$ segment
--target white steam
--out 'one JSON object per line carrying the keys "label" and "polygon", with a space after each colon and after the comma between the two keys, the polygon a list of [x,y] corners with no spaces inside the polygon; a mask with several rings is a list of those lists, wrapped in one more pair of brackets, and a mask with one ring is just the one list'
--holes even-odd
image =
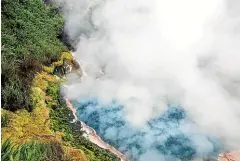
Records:
{"label": "white steam", "polygon": [[[240,54],[240,4],[238,0],[107,0],[103,1],[75,0],[59,1],[58,4],[62,5],[66,20],[65,30],[76,45],[76,57],[83,62],[89,77],[80,84],[74,84],[69,88],[68,97],[73,99],[91,96],[96,96],[103,101],[108,101],[115,98],[125,105],[124,110],[126,119],[134,125],[139,127],[163,112],[169,103],[179,104],[187,111],[191,118],[199,127],[202,132],[218,136],[222,138],[228,148],[240,148]],[[101,69],[104,73],[103,79],[97,79]],[[159,155],[152,151],[145,154],[142,158],[146,157],[150,154]]]}

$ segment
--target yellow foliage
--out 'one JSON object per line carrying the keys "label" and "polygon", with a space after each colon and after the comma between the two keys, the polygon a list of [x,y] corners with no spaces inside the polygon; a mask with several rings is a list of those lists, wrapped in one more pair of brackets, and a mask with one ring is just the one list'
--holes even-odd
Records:
{"label": "yellow foliage", "polygon": [[44,71],[48,73],[52,73],[54,70],[54,66],[52,65],[50,66],[43,66],[43,71]]}
{"label": "yellow foliage", "polygon": [[43,72],[42,71],[41,75],[43,79],[49,82],[56,82],[56,77],[47,73]]}
{"label": "yellow foliage", "polygon": [[57,141],[62,141],[58,139],[62,137],[59,137],[60,134],[55,134],[51,131],[49,127],[50,123],[49,116],[49,110],[45,107],[39,107],[41,106],[37,107],[31,112],[30,113],[25,110],[19,110],[15,113],[7,111],[2,109],[2,113],[6,115],[9,119],[8,126],[3,128],[2,129],[2,142],[4,142],[7,138],[11,138],[11,141],[16,144],[19,145],[32,140],[38,140],[46,142]]}
{"label": "yellow foliage", "polygon": [[32,87],[31,90],[31,100],[34,106],[36,106],[41,103],[41,105],[42,103],[44,107],[45,96],[45,92],[43,92],[41,88],[37,87]]}
{"label": "yellow foliage", "polygon": [[61,55],[60,59],[61,58],[62,61],[64,58],[70,61],[74,60],[73,59],[73,58],[72,54],[69,52],[62,52]]}
{"label": "yellow foliage", "polygon": [[59,61],[53,63],[54,66],[59,66],[63,65],[63,60],[59,60]]}
{"label": "yellow foliage", "polygon": [[57,81],[56,77],[53,77],[55,76],[49,74],[45,72],[40,72],[42,73],[38,73],[35,77],[33,81],[33,82],[32,86],[34,87],[38,87],[44,91],[46,90],[48,86],[48,82],[55,82]]}
{"label": "yellow foliage", "polygon": [[56,141],[61,142],[61,139],[64,134],[62,133],[55,133],[50,130],[50,125],[49,110],[46,106],[45,99],[46,99],[46,95],[45,91],[48,86],[48,82],[56,82],[56,78],[52,75],[45,72],[41,72],[36,75],[33,81],[31,94],[31,98],[33,102],[34,107],[32,113],[25,110],[19,110],[14,113],[6,110],[2,110],[2,114],[8,117],[9,121],[7,127],[2,128],[2,140],[4,141],[10,137],[12,142],[19,145],[32,140],[38,140],[47,142]]}
{"label": "yellow foliage", "polygon": [[43,90],[44,91],[47,89],[48,83],[46,80],[44,80],[40,74],[38,74],[33,81],[33,86],[36,87],[37,87]]}
{"label": "yellow foliage", "polygon": [[66,155],[71,157],[73,161],[88,161],[88,159],[86,155],[85,156],[84,152],[79,149],[71,148],[73,147],[68,147],[64,146],[63,148]]}
{"label": "yellow foliage", "polygon": [[63,59],[67,59],[68,61],[72,62],[73,58],[72,54],[69,52],[62,52],[60,58],[60,60],[55,62],[53,62],[53,66],[59,66],[63,65]]}
{"label": "yellow foliage", "polygon": [[61,60],[53,63],[50,67],[43,66],[44,71],[36,75],[32,83],[31,93],[31,97],[34,107],[32,112],[29,112],[23,109],[15,112],[16,113],[1,109],[1,114],[8,118],[8,122],[7,126],[2,128],[2,144],[6,139],[10,138],[12,143],[18,145],[34,140],[38,141],[51,143],[52,142],[59,142],[63,148],[66,155],[71,157],[73,161],[88,161],[87,157],[82,150],[73,148],[68,142],[63,142],[62,137],[66,134],[62,132],[55,132],[50,129],[51,124],[50,122],[49,109],[46,105],[45,101],[46,102],[53,104],[55,100],[50,96],[46,96],[46,91],[49,85],[49,82],[58,82],[64,81],[63,79],[59,80],[54,76],[49,73],[53,72],[54,67],[63,64],[63,59],[65,58],[68,60],[72,61],[73,58],[70,52],[63,52],[61,55]]}

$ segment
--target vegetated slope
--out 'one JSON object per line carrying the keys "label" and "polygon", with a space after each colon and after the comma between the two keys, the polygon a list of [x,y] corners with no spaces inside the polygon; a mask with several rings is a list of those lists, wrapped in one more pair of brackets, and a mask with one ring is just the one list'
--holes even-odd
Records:
{"label": "vegetated slope", "polygon": [[2,56],[1,55],[2,63],[2,91],[1,89],[2,97],[2,108],[8,109],[14,111],[20,108],[32,109],[31,101],[29,99],[30,86],[35,73],[41,70],[41,63],[48,63],[52,59],[56,60],[60,52],[67,49],[57,38],[58,35],[63,25],[63,19],[54,6],[44,4],[43,0],[3,0],[2,3],[1,13],[2,25],[2,46],[1,50]]}
{"label": "vegetated slope", "polygon": [[[62,63],[62,55],[66,58],[68,53],[66,52],[62,54],[60,61],[54,63],[50,66],[43,66],[44,70],[36,75],[33,80],[31,87],[31,92],[30,96],[34,109],[30,112],[24,109],[21,109],[14,112],[2,109],[1,113],[2,119],[2,153],[6,161],[7,161],[12,157],[16,159],[14,161],[22,160],[20,159],[26,155],[21,154],[22,151],[22,147],[29,147],[27,153],[30,157],[33,155],[37,157],[44,158],[49,161],[53,156],[47,154],[51,153],[58,155],[57,161],[63,160],[64,161],[69,159],[76,161],[114,161],[121,160],[107,150],[100,148],[82,136],[81,126],[80,122],[75,123],[71,123],[72,119],[74,118],[71,111],[67,108],[64,100],[60,94],[60,83],[64,80],[60,79],[57,79],[52,73],[55,66]],[[25,158],[24,161],[34,160],[35,158],[29,157],[31,158]],[[46,146],[47,151],[42,151],[41,146]],[[7,148],[3,148],[5,144],[7,144]],[[14,144],[16,148],[12,148]],[[35,141],[33,145],[32,141]],[[19,152],[19,155],[15,154]],[[46,156],[41,156],[46,154]]]}
{"label": "vegetated slope", "polygon": [[2,132],[1,155],[3,161],[7,161],[11,160],[18,161],[22,160],[27,161],[64,161],[68,160],[83,161],[115,161],[120,160],[115,155],[106,150],[100,148],[82,136],[81,124],[77,123],[71,123],[73,117],[71,112],[66,106],[66,104],[60,94],[60,85],[63,79],[58,79],[54,75],[54,70],[56,67],[61,68],[65,59],[71,62],[72,58],[70,52],[64,52],[60,55],[61,51],[69,50],[60,41],[57,37],[59,36],[59,32],[63,26],[63,20],[60,14],[54,6],[50,4],[46,4],[41,0],[3,0],[2,3],[2,72],[2,83],[1,88],[2,98],[1,119]]}

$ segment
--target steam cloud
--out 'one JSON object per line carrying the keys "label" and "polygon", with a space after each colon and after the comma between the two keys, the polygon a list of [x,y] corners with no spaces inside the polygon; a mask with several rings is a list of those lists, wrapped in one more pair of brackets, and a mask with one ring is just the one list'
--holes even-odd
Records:
{"label": "steam cloud", "polygon": [[129,122],[125,120],[124,111],[123,112],[124,107],[114,100],[107,104],[100,103],[100,101],[96,99],[81,99],[79,102],[74,100],[74,105],[77,109],[79,118],[92,127],[102,136],[105,141],[114,146],[124,153],[128,158],[134,161],[136,160],[145,161],[149,160],[154,161],[174,161],[182,159],[185,160],[189,160],[195,158],[207,159],[216,157],[222,147],[218,139],[213,136],[207,136],[199,131],[195,125],[188,117],[185,111],[179,106],[176,107],[169,105],[167,110],[161,115],[153,119],[148,121],[148,123],[140,128],[135,127]]}
{"label": "steam cloud", "polygon": [[[240,1],[235,0],[119,0],[91,1],[87,0],[56,0],[57,4],[62,7],[66,19],[65,29],[72,44],[76,48],[75,55],[82,62],[89,76],[80,83],[72,83],[69,88],[68,97],[74,100],[85,100],[96,96],[104,109],[111,107],[105,105],[115,99],[123,105],[121,117],[129,126],[138,129],[145,129],[151,121],[164,115],[170,105],[176,107],[180,105],[187,114],[189,122],[193,123],[197,128],[196,133],[207,136],[214,136],[220,139],[226,149],[240,148],[240,73],[240,58],[239,54],[240,48]],[[138,159],[150,156],[152,161],[159,160],[159,153],[154,149],[149,149],[144,155],[138,156]],[[194,138],[190,136],[193,141],[207,147],[211,143],[207,139],[200,141],[198,137]],[[189,135],[193,129],[186,129],[179,125],[178,129]],[[83,108],[87,110],[98,110],[98,108]],[[101,76],[101,70],[104,74],[100,79],[95,79]],[[104,137],[109,141],[109,137]]]}

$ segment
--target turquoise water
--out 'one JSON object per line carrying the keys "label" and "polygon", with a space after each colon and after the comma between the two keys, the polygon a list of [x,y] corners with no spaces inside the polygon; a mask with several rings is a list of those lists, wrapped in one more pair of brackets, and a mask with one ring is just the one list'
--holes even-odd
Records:
{"label": "turquoise water", "polygon": [[215,156],[218,154],[221,147],[217,138],[211,136],[207,136],[199,132],[197,126],[188,117],[186,113],[181,106],[169,106],[168,109],[157,117],[149,121],[140,128],[134,127],[130,122],[126,121],[124,113],[124,105],[122,105],[116,101],[109,102],[108,104],[102,104],[96,99],[91,98],[87,99],[83,99],[79,101],[74,101],[72,102],[77,111],[78,117],[88,125],[95,129],[97,133],[101,136],[104,141],[112,145],[113,145],[126,155],[130,160],[143,160],[145,154],[153,152],[159,156],[151,158],[150,161],[161,161],[160,156],[164,158],[168,161],[174,160],[190,160],[196,157],[205,158],[211,156]]}

